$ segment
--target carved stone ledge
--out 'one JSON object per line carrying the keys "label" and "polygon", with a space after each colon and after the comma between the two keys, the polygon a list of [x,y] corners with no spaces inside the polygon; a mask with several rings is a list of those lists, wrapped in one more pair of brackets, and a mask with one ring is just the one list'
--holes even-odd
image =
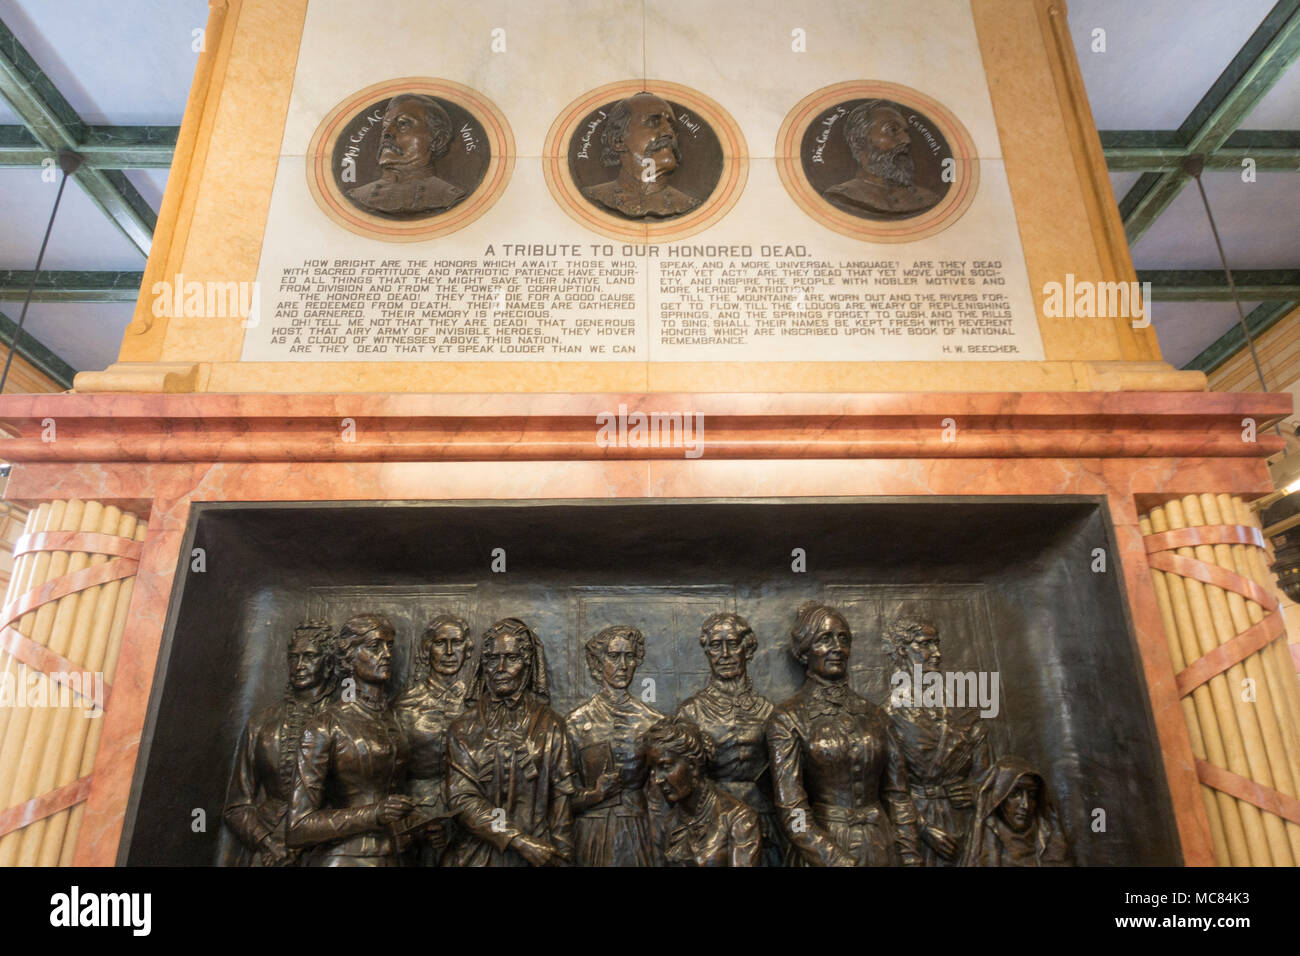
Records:
{"label": "carved stone ledge", "polygon": [[[0,427],[16,437],[0,443],[0,459],[16,462],[370,462],[642,460],[680,458],[687,446],[709,459],[1264,458],[1282,449],[1282,439],[1265,429],[1291,412],[1290,394],[1098,391],[1094,392],[770,394],[681,393],[368,395],[364,394],[18,395],[0,397]],[[48,439],[48,419],[57,422],[57,440]]]}
{"label": "carved stone ledge", "polygon": [[74,380],[74,392],[79,393],[154,393],[177,394],[195,392],[198,381],[200,365],[193,363],[117,363],[102,371],[89,371],[78,373]]}

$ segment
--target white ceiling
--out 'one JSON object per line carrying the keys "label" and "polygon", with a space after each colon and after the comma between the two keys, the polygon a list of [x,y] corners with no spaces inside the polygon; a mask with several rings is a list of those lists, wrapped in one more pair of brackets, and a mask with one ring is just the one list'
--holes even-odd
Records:
{"label": "white ceiling", "polygon": [[[1099,129],[1176,130],[1191,112],[1274,5],[1274,0],[1069,0],[1069,22],[1095,121]],[[1232,269],[1300,269],[1300,173],[1258,173],[1254,183],[1243,183],[1239,171],[1205,172],[1201,178]],[[1222,268],[1199,192],[1191,182],[1132,248],[1137,269],[1218,269]],[[1176,366],[1184,366],[1240,320],[1234,302],[1156,302],[1151,315],[1165,360]],[[1294,65],[1243,121],[1241,129],[1300,129],[1300,67]],[[1117,203],[1140,176],[1127,171],[1110,175]],[[1106,53],[1092,52],[1093,29],[1106,30]],[[1259,303],[1242,303],[1247,315]]]}
{"label": "white ceiling", "polygon": [[208,14],[207,0],[0,0],[0,17],[87,125],[177,125],[182,115],[198,55],[193,46],[192,30],[204,28]]}
{"label": "white ceiling", "polygon": [[[1274,5],[1274,0],[1069,0],[1068,22],[1098,129],[1177,129]],[[1105,29],[1106,52],[1092,52],[1094,29]]]}

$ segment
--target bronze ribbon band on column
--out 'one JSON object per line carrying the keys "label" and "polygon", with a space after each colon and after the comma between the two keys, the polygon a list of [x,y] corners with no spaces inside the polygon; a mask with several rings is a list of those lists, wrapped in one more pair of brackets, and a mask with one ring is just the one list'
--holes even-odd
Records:
{"label": "bronze ribbon band on column", "polygon": [[1300,800],[1202,760],[1196,759],[1196,769],[1198,777],[1202,783],[1300,826]]}
{"label": "bronze ribbon band on column", "polygon": [[1274,611],[1245,631],[1196,660],[1176,675],[1176,688],[1179,697],[1184,697],[1216,675],[1224,672],[1270,644],[1285,633],[1285,626],[1280,612]]}
{"label": "bronze ribbon band on column", "polygon": [[[66,686],[80,697],[85,697],[84,688],[76,685],[80,682],[79,676],[74,684],[73,674],[80,675],[84,669],[73,662],[23,635],[11,626],[4,626],[0,631],[0,653],[8,652],[13,658]],[[103,688],[105,706],[112,686],[105,682]]]}
{"label": "bronze ribbon band on column", "polygon": [[1204,562],[1198,559],[1164,552],[1148,554],[1148,563],[1150,567],[1200,581],[1241,595],[1269,611],[1275,610],[1278,606],[1275,598],[1261,585],[1232,571]]}
{"label": "bronze ribbon band on column", "polygon": [[79,591],[134,575],[138,567],[138,561],[130,558],[114,558],[106,563],[89,566],[78,571],[53,579],[22,595],[0,609],[0,627],[11,625],[22,616],[50,602]]}
{"label": "bronze ribbon band on column", "polygon": [[[1264,618],[1239,634],[1188,664],[1176,677],[1177,694],[1184,698],[1214,677],[1220,675],[1285,635],[1285,627],[1277,599],[1257,582],[1235,572],[1197,559],[1171,553],[1174,548],[1216,544],[1241,544],[1264,548],[1265,542],[1259,529],[1241,525],[1212,525],[1190,527],[1144,535],[1149,567],[1234,592],[1254,602],[1267,612]],[[1203,760],[1196,759],[1197,775],[1202,784],[1300,825],[1300,800]]]}
{"label": "bronze ribbon band on column", "polygon": [[75,532],[61,531],[29,534],[23,534],[16,540],[12,553],[14,557],[40,551],[58,551],[85,552],[118,556],[138,561],[142,548],[142,542],[114,535],[91,532]]}
{"label": "bronze ribbon band on column", "polygon": [[1182,547],[1211,544],[1246,544],[1264,548],[1265,544],[1262,532],[1254,527],[1242,525],[1214,525],[1212,526],[1197,526],[1154,533],[1144,536],[1146,552],[1151,553],[1170,550]]}
{"label": "bronze ribbon band on column", "polygon": [[[71,684],[71,675],[81,673],[84,669],[68,659],[22,634],[13,626],[18,619],[43,605],[79,591],[134,575],[139,567],[135,558],[119,557],[98,565],[93,565],[49,581],[0,608],[0,653],[6,651],[19,661],[53,678],[83,696],[80,689]],[[23,538],[47,537],[55,539],[82,534],[58,532],[42,536],[32,535]],[[111,536],[85,533],[87,537],[115,538]],[[104,683],[105,704],[111,687]]]}
{"label": "bronze ribbon band on column", "polygon": [[71,783],[40,795],[14,807],[0,811],[0,837],[27,826],[34,822],[69,808],[86,800],[90,791],[91,778],[88,776],[77,779]]}

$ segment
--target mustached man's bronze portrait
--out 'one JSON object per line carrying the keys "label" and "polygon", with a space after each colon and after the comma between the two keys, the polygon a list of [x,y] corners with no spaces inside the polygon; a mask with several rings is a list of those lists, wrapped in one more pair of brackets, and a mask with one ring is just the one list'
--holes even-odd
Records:
{"label": "mustached man's bronze portrait", "polygon": [[450,208],[467,195],[460,187],[437,177],[434,164],[449,151],[453,138],[451,119],[445,109],[432,97],[416,94],[404,94],[391,98],[382,119],[377,161],[381,171],[379,178],[349,190],[348,197],[364,209],[386,214],[434,213]]}
{"label": "mustached man's bronze portrait", "polygon": [[673,217],[696,209],[701,201],[670,185],[668,179],[681,165],[681,157],[671,108],[665,100],[648,92],[641,92],[620,101],[611,109],[601,134],[602,166],[618,168],[617,176],[612,180],[582,189],[587,199],[629,218],[638,219]]}

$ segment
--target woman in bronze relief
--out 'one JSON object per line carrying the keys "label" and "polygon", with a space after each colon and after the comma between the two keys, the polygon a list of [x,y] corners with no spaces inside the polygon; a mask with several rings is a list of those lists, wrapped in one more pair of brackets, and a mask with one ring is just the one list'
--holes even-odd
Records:
{"label": "woman in bronze relief", "polygon": [[896,668],[909,678],[910,693],[895,693],[886,708],[901,746],[909,780],[909,789],[916,809],[924,866],[956,865],[964,848],[974,805],[974,788],[991,765],[991,750],[985,725],[974,708],[923,704],[919,677],[924,673],[939,673],[942,660],[938,630],[932,623],[911,619],[899,619],[884,627],[884,644]]}
{"label": "woman in bronze relief", "polygon": [[1006,756],[997,760],[982,781],[976,801],[975,818],[961,863],[965,866],[994,866],[1027,867],[1070,866],[1069,847],[1053,800],[1043,777],[1024,759],[1014,756]]}
{"label": "woman in bronze relief", "polygon": [[250,718],[240,742],[224,818],[244,847],[238,862],[246,865],[289,866],[299,863],[301,852],[286,845],[288,810],[296,778],[299,744],[306,721],[319,714],[328,703],[336,681],[332,642],[332,628],[326,620],[310,619],[299,624],[290,639],[287,651],[289,678],[282,700]]}
{"label": "woman in bronze relief", "polygon": [[653,866],[645,790],[646,764],[637,744],[642,733],[664,715],[630,694],[628,689],[645,654],[645,636],[635,627],[617,625],[605,628],[585,645],[587,664],[593,678],[602,683],[602,690],[570,713],[565,721],[572,751],[581,782],[572,799],[575,821],[577,863],[586,866]]}
{"label": "woman in bronze relief", "polygon": [[401,866],[398,843],[393,827],[412,811],[412,799],[400,794],[406,767],[406,743],[385,695],[385,684],[390,677],[394,627],[385,617],[359,614],[346,622],[335,639],[343,688],[341,696],[305,725],[299,748],[298,775],[289,812],[288,846],[314,849],[312,866]]}
{"label": "woman in bronze relief", "polygon": [[651,726],[642,737],[642,745],[653,783],[659,790],[669,810],[657,827],[657,843],[663,862],[669,866],[759,866],[762,858],[759,819],[753,809],[716,786],[707,776],[707,768],[718,759],[713,740],[694,723],[682,717],[663,718]]}
{"label": "woman in bronze relief", "polygon": [[800,608],[792,634],[792,652],[806,670],[805,684],[793,697],[776,708],[766,727],[777,809],[788,839],[804,865],[863,866],[920,865],[915,810],[908,794],[906,769],[888,718],[879,707],[852,691],[848,683],[848,664],[853,636],[841,611],[812,601]]}
{"label": "woman in bronze relief", "polygon": [[444,861],[451,866],[483,866],[564,865],[574,861],[574,841],[570,802],[576,784],[564,722],[549,707],[549,684],[544,649],[537,635],[521,620],[506,617],[485,632],[471,695],[476,702],[449,727],[447,765],[448,804],[461,828]]}
{"label": "woman in bronze relief", "polygon": [[774,707],[768,699],[755,692],[746,669],[758,647],[757,638],[746,619],[732,612],[712,614],[701,625],[700,642],[709,663],[711,677],[706,687],[680,705],[677,714],[693,722],[716,742],[716,761],[709,770],[718,786],[759,813],[764,851],[764,866],[782,866],[786,843],[773,806],[765,727]]}
{"label": "woman in bronze relief", "polygon": [[420,863],[436,867],[440,863],[454,826],[447,804],[445,775],[447,730],[453,720],[464,712],[468,685],[464,673],[470,658],[471,641],[468,622],[449,614],[440,614],[431,621],[417,643],[412,684],[394,703],[395,715],[405,735],[409,751],[408,773],[405,791],[415,803],[414,817],[419,819],[416,843]]}

